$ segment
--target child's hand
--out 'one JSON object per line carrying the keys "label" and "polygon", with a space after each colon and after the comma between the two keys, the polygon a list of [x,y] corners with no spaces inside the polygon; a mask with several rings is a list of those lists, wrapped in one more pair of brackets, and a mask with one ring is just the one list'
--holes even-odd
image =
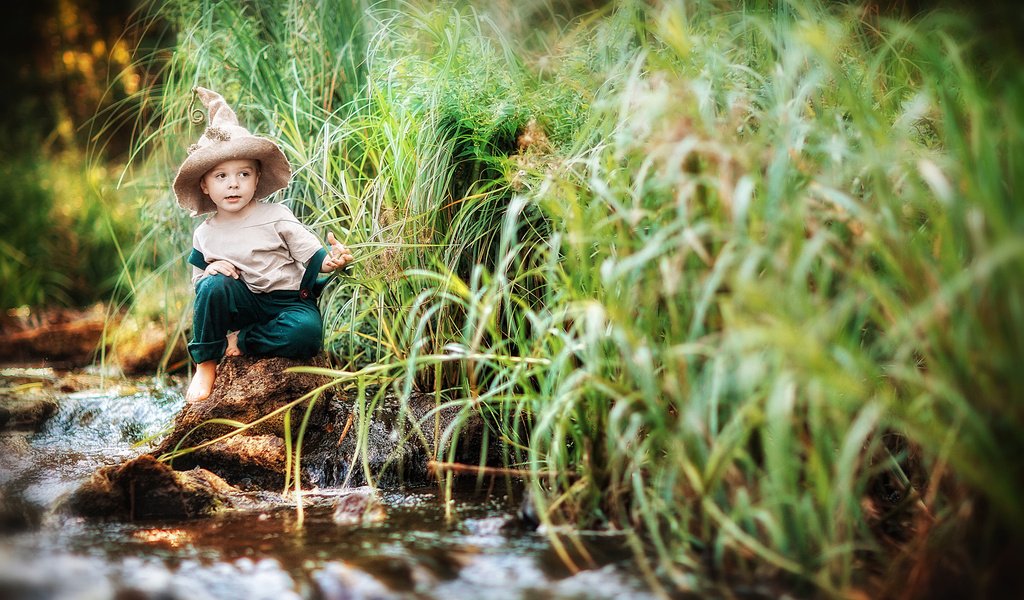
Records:
{"label": "child's hand", "polygon": [[237,268],[231,263],[225,260],[219,260],[211,263],[206,267],[205,272],[206,275],[220,274],[238,279],[240,274]]}
{"label": "child's hand", "polygon": [[333,232],[328,232],[327,239],[330,249],[322,264],[320,271],[326,273],[343,268],[355,259],[348,248],[336,240]]}

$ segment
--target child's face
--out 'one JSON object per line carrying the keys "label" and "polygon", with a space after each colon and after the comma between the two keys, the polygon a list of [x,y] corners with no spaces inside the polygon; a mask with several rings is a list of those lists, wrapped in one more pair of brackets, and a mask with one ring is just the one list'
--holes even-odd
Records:
{"label": "child's face", "polygon": [[252,201],[259,179],[259,166],[257,161],[248,159],[237,159],[221,162],[206,173],[200,181],[200,186],[203,192],[209,196],[217,207],[218,212],[226,212],[235,213],[241,211]]}

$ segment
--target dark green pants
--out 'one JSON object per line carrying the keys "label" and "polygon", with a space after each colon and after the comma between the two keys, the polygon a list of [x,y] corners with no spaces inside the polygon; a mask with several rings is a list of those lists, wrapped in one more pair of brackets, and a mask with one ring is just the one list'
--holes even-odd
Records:
{"label": "dark green pants", "polygon": [[[284,290],[258,294],[252,292],[242,281],[218,274],[204,277],[197,282],[193,324],[193,339],[188,346],[191,356],[196,363],[221,359],[226,349],[226,336],[229,331],[239,331],[238,346],[243,354],[305,359],[320,353],[322,345],[322,319],[315,300],[327,281],[318,280],[319,267],[327,254],[325,249],[320,249],[310,261],[299,290],[291,291]],[[199,268],[205,268],[206,263],[201,253],[193,249],[188,262]]]}
{"label": "dark green pants", "polygon": [[197,284],[193,324],[193,340],[188,346],[192,358],[198,363],[210,360],[220,360],[226,349],[226,336],[229,331],[238,331],[238,347],[244,355],[264,355],[303,359],[312,357],[322,349],[322,319],[314,297],[295,291],[277,291],[255,294],[243,282],[220,274],[203,277]]}

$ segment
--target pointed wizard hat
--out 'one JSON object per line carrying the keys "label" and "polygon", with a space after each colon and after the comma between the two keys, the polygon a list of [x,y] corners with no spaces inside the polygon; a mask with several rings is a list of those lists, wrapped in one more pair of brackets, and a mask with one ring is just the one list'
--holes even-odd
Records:
{"label": "pointed wizard hat", "polygon": [[259,200],[287,186],[291,174],[290,165],[280,148],[271,140],[253,135],[239,124],[235,113],[219,93],[197,86],[194,90],[207,109],[209,125],[197,143],[189,147],[188,155],[181,165],[173,182],[173,189],[180,206],[190,211],[193,216],[216,211],[216,206],[210,198],[200,187],[200,180],[208,171],[221,162],[237,159],[252,159],[260,162],[260,176],[253,200]]}

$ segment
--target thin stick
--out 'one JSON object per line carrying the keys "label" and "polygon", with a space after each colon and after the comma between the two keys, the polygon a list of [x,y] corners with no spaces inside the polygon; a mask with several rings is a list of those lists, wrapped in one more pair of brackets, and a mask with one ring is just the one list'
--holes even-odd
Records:
{"label": "thin stick", "polygon": [[[528,476],[540,476],[549,477],[557,474],[556,472],[546,471],[533,471],[526,469],[521,469],[481,466],[459,463],[435,461],[432,460],[427,462],[427,467],[429,471],[436,473],[448,472],[453,473],[463,473],[493,475]],[[569,473],[570,477],[575,477],[575,473]]]}
{"label": "thin stick", "polygon": [[336,445],[336,447],[340,447],[348,432],[352,424],[353,420],[353,416],[350,412],[347,421]]}

